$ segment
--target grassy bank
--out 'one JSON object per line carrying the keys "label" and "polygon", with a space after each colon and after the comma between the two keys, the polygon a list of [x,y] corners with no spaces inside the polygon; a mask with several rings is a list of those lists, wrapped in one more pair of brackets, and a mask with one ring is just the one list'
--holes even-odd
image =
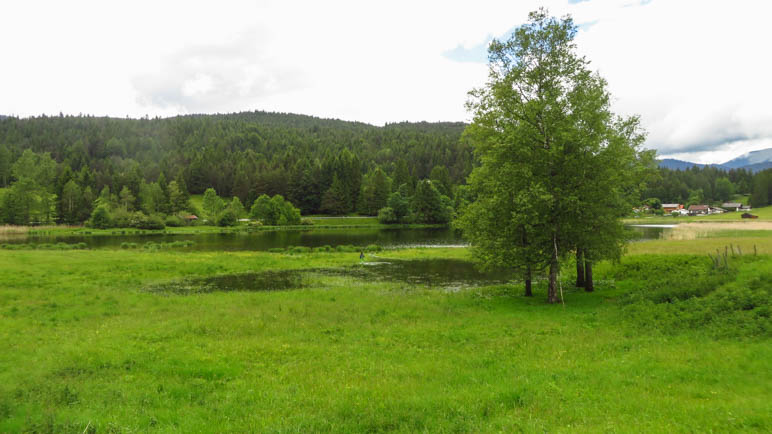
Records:
{"label": "grassy bank", "polygon": [[[543,282],[538,283],[536,298],[521,298],[519,287],[505,285],[451,293],[397,281],[364,281],[344,276],[312,275],[303,289],[273,292],[220,292],[183,296],[147,292],[148,285],[187,277],[255,271],[348,266],[359,262],[351,253],[313,253],[298,255],[259,253],[201,253],[114,251],[0,251],[0,409],[0,431],[211,431],[553,431],[557,432],[638,431],[722,431],[770,429],[772,408],[767,397],[772,381],[767,373],[772,347],[767,336],[755,334],[724,338],[694,327],[665,328],[666,320],[646,325],[646,309],[668,313],[656,301],[631,299],[630,294],[648,291],[646,267],[653,267],[657,284],[677,285],[679,278],[711,272],[705,255],[632,255],[620,264],[600,264],[597,268],[598,291],[590,295],[570,288],[571,273],[564,274],[565,306],[544,305]],[[732,274],[717,275],[715,285],[745,284],[772,273],[769,257],[732,261]],[[466,249],[414,249],[384,252],[378,256],[402,259],[467,258]]]}

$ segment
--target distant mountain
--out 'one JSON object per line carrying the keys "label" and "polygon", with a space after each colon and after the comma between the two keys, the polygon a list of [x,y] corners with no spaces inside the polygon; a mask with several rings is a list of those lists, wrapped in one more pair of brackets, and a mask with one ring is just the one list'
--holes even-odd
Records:
{"label": "distant mountain", "polygon": [[700,167],[704,167],[706,165],[697,163],[690,162],[674,159],[663,159],[659,161],[659,167],[663,168],[667,168],[673,170],[686,170],[694,166]]}
{"label": "distant mountain", "polygon": [[703,164],[690,162],[674,159],[665,159],[659,160],[659,167],[674,170],[687,170],[692,167],[696,166],[701,168],[706,166],[710,166],[725,170],[736,169],[744,169],[755,173],[762,170],[772,168],[772,148],[750,152],[741,156],[721,164]]}
{"label": "distant mountain", "polygon": [[[764,163],[772,163],[772,147],[767,149],[750,152],[741,156],[721,164],[721,166],[728,168],[739,168],[749,166],[764,165]],[[768,168],[769,166],[763,167]]]}

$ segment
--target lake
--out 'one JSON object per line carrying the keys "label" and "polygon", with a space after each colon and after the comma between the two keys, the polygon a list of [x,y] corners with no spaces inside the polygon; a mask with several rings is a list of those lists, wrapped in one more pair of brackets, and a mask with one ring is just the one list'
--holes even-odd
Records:
{"label": "lake", "polygon": [[[122,243],[135,243],[140,246],[148,242],[159,243],[168,243],[176,241],[194,241],[193,245],[184,249],[192,251],[264,251],[274,248],[286,248],[290,246],[318,247],[325,246],[351,245],[361,247],[373,244],[386,248],[409,247],[459,247],[468,245],[459,232],[450,228],[437,227],[431,228],[383,228],[342,227],[333,229],[312,228],[301,230],[288,230],[224,233],[178,234],[163,233],[100,235],[44,235],[22,236],[7,238],[4,242],[16,244],[23,243],[43,244],[48,243],[52,244],[60,242],[71,244],[84,242],[92,249],[109,248],[120,248]],[[664,238],[672,229],[674,225],[635,225],[629,227],[636,233],[635,238],[640,240]]]}
{"label": "lake", "polygon": [[48,235],[21,237],[6,241],[10,243],[32,243],[37,244],[61,242],[71,244],[83,242],[90,248],[120,248],[122,243],[134,243],[141,245],[148,242],[161,243],[192,240],[196,243],[184,250],[209,251],[263,251],[275,248],[285,248],[291,246],[318,247],[328,245],[334,247],[340,245],[352,245],[360,247],[375,244],[385,248],[398,247],[420,247],[461,246],[466,245],[458,231],[448,228],[351,228],[341,227],[334,229],[284,230],[229,233],[171,234],[158,233],[114,235],[52,236]]}

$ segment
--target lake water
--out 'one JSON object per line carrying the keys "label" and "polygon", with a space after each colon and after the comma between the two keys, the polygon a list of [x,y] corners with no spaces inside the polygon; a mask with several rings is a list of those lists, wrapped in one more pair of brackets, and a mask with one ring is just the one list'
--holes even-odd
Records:
{"label": "lake water", "polygon": [[[290,246],[318,247],[325,246],[351,245],[361,247],[373,244],[386,248],[403,247],[458,247],[468,245],[459,232],[449,228],[350,228],[343,227],[334,229],[288,230],[227,233],[175,234],[139,234],[67,236],[24,236],[9,238],[2,242],[17,243],[52,244],[60,242],[71,244],[84,242],[91,249],[111,248],[115,249],[120,248],[122,243],[135,243],[140,246],[148,242],[159,243],[168,243],[178,241],[194,241],[193,245],[183,249],[190,251],[263,251],[275,248],[286,248]],[[665,237],[673,229],[673,225],[637,225],[629,227],[636,233],[636,239],[659,239]]]}
{"label": "lake water", "polygon": [[362,247],[373,244],[388,248],[397,247],[425,246],[429,247],[448,246],[463,246],[465,243],[458,232],[449,228],[397,228],[393,229],[365,228],[348,228],[343,227],[334,229],[289,230],[230,233],[178,234],[141,234],[78,236],[39,236],[21,237],[5,242],[18,243],[33,243],[37,244],[62,242],[70,244],[84,242],[91,248],[120,248],[122,243],[135,243],[141,246],[147,242],[162,243],[191,240],[194,244],[184,250],[207,251],[263,251],[275,248],[285,248],[291,246],[318,247],[325,246],[352,245]]}

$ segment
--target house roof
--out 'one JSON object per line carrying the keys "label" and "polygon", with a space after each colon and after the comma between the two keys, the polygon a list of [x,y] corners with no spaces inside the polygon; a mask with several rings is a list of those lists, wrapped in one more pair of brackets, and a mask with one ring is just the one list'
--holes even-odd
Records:
{"label": "house roof", "polygon": [[727,202],[722,204],[722,207],[734,208],[738,208],[742,206],[742,204],[740,203],[731,203]]}
{"label": "house roof", "polygon": [[665,208],[679,208],[680,206],[680,204],[662,204],[662,207]]}
{"label": "house roof", "polygon": [[710,206],[706,205],[690,205],[689,207],[689,211],[695,211],[708,210]]}

